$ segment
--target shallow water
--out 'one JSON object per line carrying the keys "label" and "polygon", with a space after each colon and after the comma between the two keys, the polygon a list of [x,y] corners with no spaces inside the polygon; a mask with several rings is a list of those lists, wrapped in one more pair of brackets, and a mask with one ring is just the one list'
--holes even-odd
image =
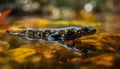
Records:
{"label": "shallow water", "polygon": [[[120,42],[120,36],[118,28],[118,25],[113,25],[108,27],[108,28],[104,25],[106,24],[99,24],[102,26],[97,26],[93,24],[96,29],[97,29],[97,33],[91,36],[84,38],[86,39],[81,39],[81,42],[76,42],[75,45],[76,47],[81,49],[81,48],[85,51],[79,52],[70,50],[63,47],[55,43],[51,43],[43,41],[30,41],[22,38],[18,36],[10,35],[3,33],[0,34],[0,69],[39,69],[107,69],[105,68],[110,69],[114,68],[115,69],[119,69],[120,63]],[[93,52],[90,53],[86,53],[86,49],[88,49]],[[16,24],[14,25],[14,23],[11,27],[18,27],[19,23],[18,25]],[[45,25],[43,26],[47,28],[47,26]],[[114,29],[111,29],[111,27],[113,28],[114,26]],[[80,39],[77,40],[80,41]]]}

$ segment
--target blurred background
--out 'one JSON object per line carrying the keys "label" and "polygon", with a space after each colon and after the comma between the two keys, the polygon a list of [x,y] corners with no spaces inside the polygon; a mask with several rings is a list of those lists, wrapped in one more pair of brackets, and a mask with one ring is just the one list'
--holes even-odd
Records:
{"label": "blurred background", "polygon": [[[120,42],[120,0],[0,0],[0,69],[52,69],[102,69],[113,69],[111,68],[119,69],[120,63]],[[17,36],[13,36],[5,34],[6,30],[14,31],[16,32],[29,28],[58,28],[72,26],[87,26],[85,25],[89,25],[97,29],[97,33],[95,35],[91,36],[86,39],[82,40],[82,43],[78,43],[78,46],[85,48],[89,48],[93,50],[94,47],[94,52],[91,54],[84,54],[79,52],[71,51],[59,46],[60,45],[47,43],[46,42],[30,41],[26,40],[21,37]]]}
{"label": "blurred background", "polygon": [[[94,23],[94,25],[101,24],[101,23],[104,24],[104,30],[110,33],[118,33],[119,31],[120,13],[120,6],[119,4],[120,2],[115,0],[1,0],[0,3],[0,11],[1,13],[5,11],[8,12],[9,12],[6,17],[5,19],[10,22],[7,23],[10,24],[17,22],[16,21],[16,20],[20,20],[25,21],[26,19],[27,23],[26,24],[32,23],[30,22],[32,21],[36,21],[34,24],[34,25],[37,24],[37,22],[41,22],[41,25],[41,27],[44,22],[44,21],[50,24],[50,23],[53,23],[53,21],[57,21],[56,24],[59,22],[59,23],[63,22],[64,23],[63,27],[64,26],[66,22],[67,27],[68,26],[67,24],[71,25],[71,24],[75,25],[74,22],[78,24],[76,25],[81,25],[79,21],[83,21],[82,25],[86,23],[88,25],[90,23]],[[54,26],[52,24],[50,25]],[[3,27],[2,24],[1,27]],[[40,23],[38,23],[39,25]],[[114,28],[113,26],[114,24]],[[3,23],[4,25],[4,22]]]}

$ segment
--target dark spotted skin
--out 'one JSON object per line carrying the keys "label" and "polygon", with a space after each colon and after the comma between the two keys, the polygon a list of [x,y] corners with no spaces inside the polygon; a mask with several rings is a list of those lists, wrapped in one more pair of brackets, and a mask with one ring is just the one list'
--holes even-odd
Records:
{"label": "dark spotted skin", "polygon": [[97,31],[93,28],[89,27],[84,27],[80,28],[76,27],[71,27],[64,29],[64,28],[57,31],[57,33],[50,35],[51,39],[54,41],[67,40],[73,40],[79,38],[83,36],[91,35],[95,33]]}
{"label": "dark spotted skin", "polygon": [[85,28],[80,29],[76,28],[72,27],[74,28],[71,27],[69,28],[64,28],[57,30],[59,29],[54,29],[50,30],[52,29],[42,30],[35,29],[31,30],[26,30],[25,34],[24,32],[26,38],[28,38],[32,40],[32,39],[35,40],[35,39],[38,40],[39,39],[46,40],[46,41],[50,39],[47,38],[53,38],[51,39],[52,41],[67,40],[73,40],[79,38],[83,36],[90,35],[95,33],[95,29],[92,29],[89,33],[88,30],[90,29],[83,29]]}
{"label": "dark spotted skin", "polygon": [[[13,34],[21,36],[25,38],[25,39],[32,40],[44,40],[50,42],[56,42],[62,46],[64,46],[66,48],[73,50],[79,51],[83,51],[83,48],[82,50],[78,49],[75,47],[74,48],[74,43],[70,44],[66,44],[65,41],[73,41],[83,36],[91,35],[95,33],[96,31],[97,30],[91,27],[86,26],[84,27],[69,27],[65,28],[53,29],[45,29],[31,28],[28,29],[18,33],[15,33],[7,31],[8,34]],[[87,48],[86,50],[88,50]]]}
{"label": "dark spotted skin", "polygon": [[33,40],[41,40],[39,39],[44,40],[48,41],[47,40],[47,39],[50,35],[55,33],[55,29],[54,31],[48,30],[42,30],[34,29],[32,30],[26,30],[24,33],[26,39]]}

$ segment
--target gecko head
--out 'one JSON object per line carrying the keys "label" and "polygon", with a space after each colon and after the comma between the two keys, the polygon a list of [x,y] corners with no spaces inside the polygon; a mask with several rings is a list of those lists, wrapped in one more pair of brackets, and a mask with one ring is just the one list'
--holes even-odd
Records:
{"label": "gecko head", "polygon": [[85,36],[86,35],[91,35],[96,33],[96,29],[89,26],[86,26],[81,29]]}

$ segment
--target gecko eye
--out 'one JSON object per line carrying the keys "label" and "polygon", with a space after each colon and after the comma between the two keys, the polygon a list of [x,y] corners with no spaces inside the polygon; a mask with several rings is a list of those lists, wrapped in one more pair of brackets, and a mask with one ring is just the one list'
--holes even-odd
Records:
{"label": "gecko eye", "polygon": [[85,32],[88,32],[89,30],[89,28],[85,27],[81,29]]}

